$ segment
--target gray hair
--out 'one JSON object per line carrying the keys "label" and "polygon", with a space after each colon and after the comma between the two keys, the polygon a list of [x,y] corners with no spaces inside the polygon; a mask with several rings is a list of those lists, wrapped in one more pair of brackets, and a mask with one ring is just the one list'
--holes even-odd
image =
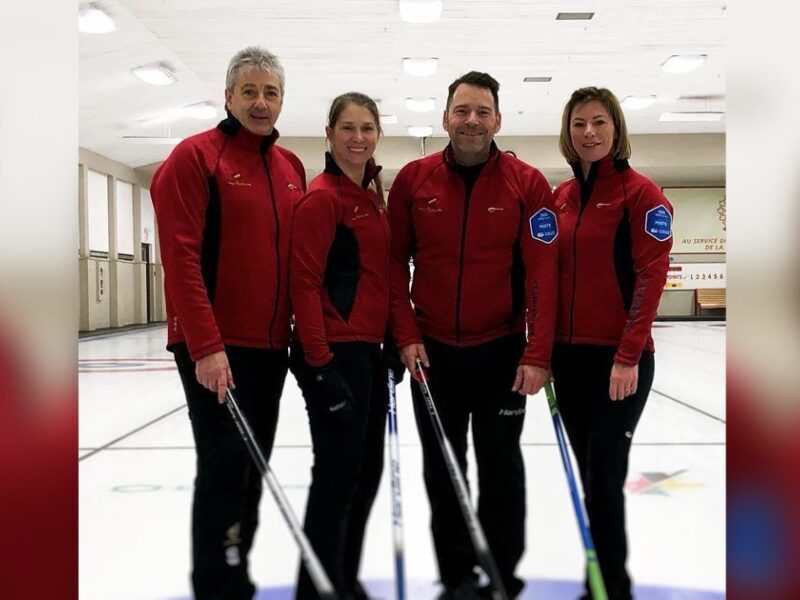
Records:
{"label": "gray hair", "polygon": [[281,94],[284,94],[285,76],[285,72],[277,56],[262,47],[254,46],[249,46],[236,53],[231,59],[228,66],[226,78],[226,90],[233,91],[237,77],[240,71],[251,68],[258,68],[264,71],[273,73],[278,77]]}

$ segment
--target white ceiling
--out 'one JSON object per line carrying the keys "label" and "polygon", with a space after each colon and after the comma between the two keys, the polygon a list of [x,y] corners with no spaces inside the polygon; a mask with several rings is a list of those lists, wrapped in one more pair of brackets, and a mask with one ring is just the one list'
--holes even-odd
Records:
{"label": "white ceiling", "polygon": [[[201,121],[189,118],[164,122],[158,116],[193,102],[212,101],[223,116],[224,80],[228,59],[244,45],[263,45],[280,56],[287,73],[285,105],[277,126],[283,137],[321,136],[330,100],[341,92],[358,89],[380,100],[381,113],[398,114],[398,124],[383,127],[387,136],[405,136],[407,125],[434,125],[434,136],[445,136],[440,124],[448,83],[469,70],[489,71],[501,84],[500,109],[504,119],[501,134],[520,136],[557,135],[562,107],[573,90],[586,85],[608,86],[620,99],[631,94],[656,94],[660,99],[648,109],[625,113],[631,133],[719,133],[725,131],[725,119],[717,123],[660,123],[657,118],[664,111],[725,110],[725,0],[597,0],[593,1],[445,0],[442,21],[429,24],[411,24],[400,20],[397,0],[150,0],[101,0],[94,2],[114,19],[117,31],[107,34],[80,34],[80,146],[135,168],[165,159],[172,146],[123,140],[123,135],[186,136],[212,127],[217,120]],[[130,72],[133,67],[160,61],[170,64],[179,81],[163,88],[144,84]],[[660,64],[672,54],[708,54],[708,60],[695,72],[679,75],[661,72]],[[427,78],[410,77],[402,71],[402,57],[439,57],[439,73]],[[434,96],[436,112],[412,113],[405,109],[406,96]],[[555,21],[557,12],[595,11],[592,21]],[[523,83],[524,76],[552,76],[551,83]]]}

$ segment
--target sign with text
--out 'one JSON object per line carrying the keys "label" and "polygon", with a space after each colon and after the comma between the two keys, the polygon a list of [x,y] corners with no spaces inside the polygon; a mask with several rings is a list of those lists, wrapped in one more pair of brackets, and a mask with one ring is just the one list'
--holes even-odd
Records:
{"label": "sign with text", "polygon": [[689,289],[712,288],[726,288],[726,263],[672,263],[669,267],[665,289]]}
{"label": "sign with text", "polygon": [[663,188],[663,193],[670,201],[674,207],[673,240],[672,253],[726,253],[726,219],[725,188]]}

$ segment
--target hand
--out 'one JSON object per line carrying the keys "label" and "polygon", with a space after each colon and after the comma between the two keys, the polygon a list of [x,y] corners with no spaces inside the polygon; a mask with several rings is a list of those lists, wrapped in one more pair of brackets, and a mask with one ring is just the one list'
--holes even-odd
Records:
{"label": "hand", "polygon": [[382,352],[382,357],[386,370],[391,370],[394,376],[395,384],[401,383],[404,377],[405,370],[405,366],[401,360],[397,349],[391,336],[388,336],[384,342]]}
{"label": "hand", "polygon": [[315,396],[321,403],[327,417],[344,424],[352,421],[354,399],[351,391],[344,378],[336,366],[335,361],[331,361],[323,366],[311,369],[312,380],[311,384],[317,388]]}
{"label": "hand", "polygon": [[217,399],[220,404],[224,404],[226,397],[227,388],[236,389],[226,353],[224,351],[220,351],[201,358],[196,363],[196,377],[198,382],[204,387],[213,392],[217,392]]}
{"label": "hand", "polygon": [[429,368],[430,366],[428,358],[423,344],[411,344],[404,347],[400,350],[400,360],[408,370],[410,374],[416,381],[421,382],[421,377],[417,370],[416,361],[418,357],[424,367]]}
{"label": "hand", "polygon": [[515,381],[512,387],[512,391],[517,392],[521,395],[532,395],[537,393],[547,381],[551,380],[551,374],[549,370],[530,365],[520,365],[517,370]]}
{"label": "hand", "polygon": [[638,383],[638,365],[630,366],[623,365],[615,362],[612,367],[610,377],[609,395],[612,401],[622,400],[626,397],[633,395],[637,391]]}

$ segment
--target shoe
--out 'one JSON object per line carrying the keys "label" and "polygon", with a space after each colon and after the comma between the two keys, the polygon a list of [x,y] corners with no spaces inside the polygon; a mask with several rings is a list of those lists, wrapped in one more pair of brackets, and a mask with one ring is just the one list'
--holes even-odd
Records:
{"label": "shoe", "polygon": [[446,588],[437,598],[437,600],[482,600],[477,584],[472,578],[462,581],[456,588]]}
{"label": "shoe", "polygon": [[355,586],[348,595],[348,598],[352,600],[370,600],[364,588],[360,582],[356,580]]}
{"label": "shoe", "polygon": [[[504,582],[505,591],[509,599],[509,600],[513,600],[518,597],[525,585],[522,580],[515,578],[510,582]],[[479,587],[479,597],[483,600],[493,600],[494,588],[489,584]]]}

